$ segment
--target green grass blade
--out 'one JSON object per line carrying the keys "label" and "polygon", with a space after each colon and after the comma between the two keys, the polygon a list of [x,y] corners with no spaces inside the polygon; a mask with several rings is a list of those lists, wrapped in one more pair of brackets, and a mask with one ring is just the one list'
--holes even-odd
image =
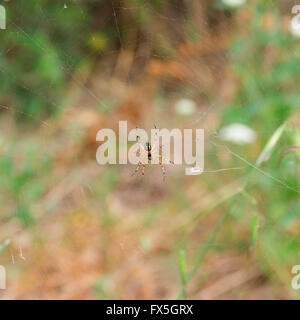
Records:
{"label": "green grass blade", "polygon": [[262,151],[259,156],[256,162],[256,165],[259,166],[264,162],[268,160],[271,156],[276,145],[286,128],[288,122],[286,120],[281,126],[277,128],[270,138]]}
{"label": "green grass blade", "polygon": [[200,252],[192,270],[185,278],[185,284],[183,288],[179,293],[177,299],[182,299],[186,297],[185,289],[187,285],[193,277],[197,271],[199,267],[205,256],[214,243],[218,232],[224,223],[230,212],[233,204],[234,204],[234,200],[233,198],[228,208],[218,223],[208,240],[205,244],[203,248]]}
{"label": "green grass blade", "polygon": [[200,252],[197,259],[196,260],[194,266],[192,270],[185,278],[185,285],[183,289],[180,292],[177,298],[180,299],[184,298],[186,296],[185,293],[185,288],[189,282],[193,277],[198,269],[204,258],[207,253],[214,243],[216,237],[218,233],[218,232],[224,223],[226,219],[229,215],[231,211],[231,209],[234,203],[235,197],[234,197],[231,202],[228,208],[222,217],[219,221],[208,240],[205,244],[203,248]]}
{"label": "green grass blade", "polygon": [[232,204],[235,202],[233,201],[232,201],[229,207],[226,211],[225,213],[219,221],[217,225],[213,231],[210,237],[206,243],[205,244],[203,248],[200,252],[194,266],[192,270],[188,276],[188,280],[189,282],[198,269],[204,258],[207,253],[214,243],[216,237],[219,230],[224,223],[229,214],[231,210]]}
{"label": "green grass blade", "polygon": [[182,284],[184,287],[187,283],[187,279],[186,262],[185,253],[183,249],[179,250],[179,270]]}
{"label": "green grass blade", "polygon": [[8,239],[4,241],[0,246],[0,253],[2,253],[6,247],[10,244],[10,239],[9,241]]}
{"label": "green grass blade", "polygon": [[187,278],[186,259],[184,250],[180,249],[179,252],[178,257],[179,255],[179,271],[182,284],[182,289],[178,297],[178,299],[185,299],[187,298],[186,293]]}

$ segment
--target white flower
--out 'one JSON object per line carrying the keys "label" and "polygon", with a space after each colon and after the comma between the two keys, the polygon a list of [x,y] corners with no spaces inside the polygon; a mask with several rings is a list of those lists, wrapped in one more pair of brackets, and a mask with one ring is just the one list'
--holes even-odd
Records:
{"label": "white flower", "polygon": [[182,99],[178,101],[177,102],[175,105],[176,112],[181,115],[186,115],[184,116],[191,115],[196,112],[196,104],[193,100],[189,99]]}
{"label": "white flower", "polygon": [[220,129],[219,136],[222,140],[229,141],[238,144],[242,145],[245,144],[249,144],[255,141],[256,137],[256,135],[255,131],[251,128],[243,124],[238,123],[234,123],[232,124],[224,127]]}
{"label": "white flower", "polygon": [[295,20],[297,18],[295,17],[291,20],[290,27],[290,31],[293,36],[300,38],[300,22]]}
{"label": "white flower", "polygon": [[230,7],[238,7],[245,4],[246,2],[246,0],[222,0],[222,2],[226,5]]}

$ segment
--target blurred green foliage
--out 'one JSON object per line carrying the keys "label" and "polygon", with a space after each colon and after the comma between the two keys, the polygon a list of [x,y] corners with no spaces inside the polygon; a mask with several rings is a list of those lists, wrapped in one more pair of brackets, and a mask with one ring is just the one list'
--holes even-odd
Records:
{"label": "blurred green foliage", "polygon": [[1,73],[0,90],[0,102],[15,107],[16,115],[19,119],[33,121],[54,113],[61,107],[61,102],[65,91],[67,80],[72,77],[72,73],[78,66],[86,44],[87,31],[90,25],[90,20],[87,14],[87,7],[83,5],[79,6],[69,6],[65,11],[62,1],[43,0],[36,2],[21,0],[17,2],[13,1],[5,4],[7,15],[7,29],[1,33],[0,53],[0,69]]}
{"label": "blurred green foliage", "polygon": [[[280,17],[279,9],[275,6],[273,2],[266,2],[252,5],[252,17],[250,25],[245,25],[245,29],[249,28],[249,32],[245,33],[244,37],[240,37],[234,40],[231,50],[231,64],[241,82],[237,97],[232,106],[226,109],[224,113],[224,122],[235,121],[253,125],[261,133],[264,140],[268,138],[267,133],[271,132],[282,123],[290,115],[292,110],[296,108],[300,98],[299,89],[298,84],[300,80],[300,72],[299,57],[298,53],[300,49],[299,41],[290,34],[283,30],[283,21]],[[269,19],[269,26],[264,26],[264,21]]]}
{"label": "blurred green foliage", "polygon": [[[241,83],[234,102],[226,108],[223,114],[223,123],[242,122],[256,129],[261,148],[266,144],[276,130],[288,119],[297,114],[300,98],[299,90],[300,76],[299,54],[300,50],[300,42],[294,37],[285,31],[278,7],[271,1],[255,3],[251,6],[252,17],[248,32],[233,41],[231,52],[231,65]],[[284,127],[275,144],[271,156],[261,167],[265,174],[253,169],[246,189],[255,199],[259,199],[260,205],[241,198],[237,203],[237,207],[233,213],[238,222],[248,226],[251,236],[251,243],[257,247],[258,259],[263,268],[267,268],[269,275],[274,274],[286,282],[289,278],[290,267],[299,261],[300,242],[297,234],[293,230],[292,226],[297,225],[300,217],[299,204],[299,193],[292,190],[288,187],[300,190],[299,156],[294,154],[287,157],[286,162],[279,166],[280,155],[288,146],[299,144],[298,129],[289,129],[289,125]],[[243,158],[255,160],[252,153],[244,150]],[[269,19],[270,25],[264,26],[265,19]]]}
{"label": "blurred green foliage", "polygon": [[[32,208],[41,198],[45,191],[46,183],[48,179],[49,170],[51,170],[52,162],[51,157],[40,153],[41,145],[36,145],[32,143],[29,146],[16,143],[14,145],[15,148],[8,148],[5,153],[0,156],[0,178],[1,182],[0,186],[2,202],[3,201],[13,206],[13,210],[12,214],[25,226],[33,225],[35,218]],[[18,161],[19,152],[23,153],[24,157],[23,162]],[[17,145],[20,149],[16,148]]]}

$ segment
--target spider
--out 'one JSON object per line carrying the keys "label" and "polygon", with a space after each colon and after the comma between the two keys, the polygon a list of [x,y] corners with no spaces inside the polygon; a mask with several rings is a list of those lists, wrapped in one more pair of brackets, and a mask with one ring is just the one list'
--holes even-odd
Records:
{"label": "spider", "polygon": [[[142,151],[146,157],[146,161],[141,162],[140,160],[135,170],[132,175],[133,175],[139,171],[139,170],[141,166],[141,174],[144,175],[145,168],[146,164],[150,164],[153,158],[156,157],[158,158],[158,163],[160,166],[162,170],[163,175],[163,179],[165,182],[166,172],[164,165],[162,163],[162,159],[163,161],[162,155],[158,152],[159,153],[154,153],[153,151],[157,144],[157,140],[154,145],[154,147],[148,140],[143,147],[143,145],[139,143],[140,145],[140,148],[138,152],[139,154],[141,149]],[[137,141],[139,142],[140,138],[141,137],[137,135]],[[174,162],[170,160],[168,161],[172,164],[174,164]],[[157,132],[156,134],[156,139],[157,137]],[[155,128],[156,130],[156,126],[154,126]],[[160,148],[161,150],[161,145]]]}

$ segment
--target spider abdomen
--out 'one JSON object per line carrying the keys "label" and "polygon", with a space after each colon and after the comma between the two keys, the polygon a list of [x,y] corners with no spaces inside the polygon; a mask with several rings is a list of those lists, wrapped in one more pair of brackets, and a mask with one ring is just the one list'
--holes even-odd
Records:
{"label": "spider abdomen", "polygon": [[146,142],[146,146],[145,144],[148,158],[148,161],[151,161],[152,160],[152,156],[151,151],[152,151],[152,147],[150,142]]}

